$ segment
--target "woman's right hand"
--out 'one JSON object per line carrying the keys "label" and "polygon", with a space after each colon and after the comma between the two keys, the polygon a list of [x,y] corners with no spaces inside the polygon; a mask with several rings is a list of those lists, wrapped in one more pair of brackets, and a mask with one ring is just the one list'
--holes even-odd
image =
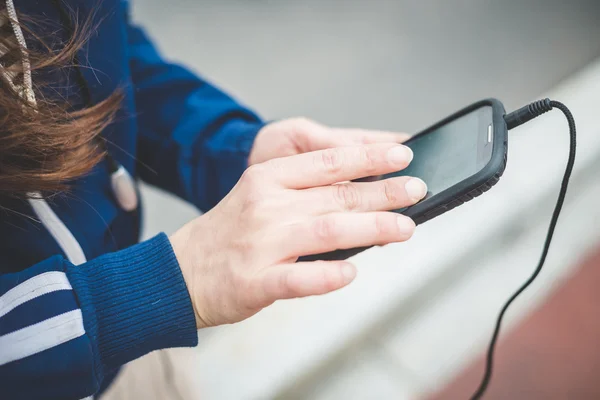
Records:
{"label": "woman's right hand", "polygon": [[336,148],[275,159],[249,167],[229,194],[213,209],[184,226],[170,238],[193,303],[198,328],[237,322],[246,319],[277,300],[323,294],[343,287],[355,278],[356,268],[347,262],[333,261],[295,262],[301,256],[351,248],[400,242],[410,238],[415,228],[414,222],[407,217],[388,211],[409,206],[419,201],[426,194],[426,186],[421,180],[407,177],[398,177],[376,182],[352,183],[348,181],[368,176],[380,175],[405,169],[412,159],[412,153],[408,147],[396,144],[374,144],[368,145]]}

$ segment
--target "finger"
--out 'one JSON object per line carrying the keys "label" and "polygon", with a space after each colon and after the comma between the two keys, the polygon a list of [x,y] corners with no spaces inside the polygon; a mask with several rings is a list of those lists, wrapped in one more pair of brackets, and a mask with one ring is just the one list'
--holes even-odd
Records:
{"label": "finger", "polygon": [[409,139],[411,135],[404,133],[358,129],[336,128],[327,128],[319,125],[319,128],[312,129],[307,131],[304,148],[308,151],[316,151],[331,148],[364,144],[383,143],[402,143]]}
{"label": "finger", "polygon": [[327,185],[369,176],[380,175],[405,169],[412,160],[413,155],[411,150],[406,146],[395,144],[372,144],[370,145],[343,147],[334,148],[274,159],[262,164],[262,168],[266,168],[266,173],[272,177],[278,183],[287,188],[298,189]]}
{"label": "finger", "polygon": [[386,143],[402,143],[409,139],[410,135],[406,133],[395,132],[375,130],[358,129],[354,128],[350,129],[346,128],[332,128],[332,138],[345,137],[350,138],[354,143],[359,144]]}
{"label": "finger", "polygon": [[258,294],[260,303],[266,305],[278,300],[324,294],[341,288],[349,284],[356,277],[356,269],[351,263],[337,261],[317,261],[313,262],[302,262],[278,265],[265,269],[258,277]]}
{"label": "finger", "polygon": [[317,214],[336,212],[359,212],[395,210],[413,205],[422,199],[427,193],[427,187],[421,179],[403,176],[367,183],[345,183],[310,189],[302,191],[302,195],[306,200],[305,204],[311,205]]}
{"label": "finger", "polygon": [[400,242],[408,240],[412,235],[415,229],[415,223],[409,218],[403,215],[391,212],[371,212],[367,213],[332,213],[301,222],[289,228],[279,239],[281,247],[289,257],[299,257],[305,255],[319,254],[340,249],[347,249]]}
{"label": "finger", "polygon": [[302,152],[316,151],[331,148],[361,144],[384,143],[402,143],[411,137],[405,133],[376,130],[372,130],[353,128],[331,128],[307,119],[302,118],[291,120],[296,144]]}

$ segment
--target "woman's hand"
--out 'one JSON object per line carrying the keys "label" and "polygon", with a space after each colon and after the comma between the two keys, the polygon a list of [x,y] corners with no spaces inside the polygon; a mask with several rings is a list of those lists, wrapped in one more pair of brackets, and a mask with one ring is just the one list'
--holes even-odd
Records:
{"label": "woman's hand", "polygon": [[268,124],[259,132],[255,140],[249,158],[249,166],[275,158],[294,155],[314,151],[337,147],[378,143],[401,143],[408,139],[408,134],[358,129],[331,128],[304,118],[292,118]]}
{"label": "woman's hand", "polygon": [[426,194],[425,183],[415,178],[399,177],[377,182],[359,183],[347,182],[361,177],[385,174],[406,168],[412,158],[412,152],[405,146],[388,142],[335,148],[274,159],[251,166],[232,190],[215,208],[184,226],[170,238],[190,293],[199,328],[236,322],[246,319],[277,300],[323,294],[343,287],[354,279],[357,270],[347,262],[295,262],[299,256],[323,253],[335,250],[405,241],[410,238],[415,228],[414,222],[407,217],[387,211],[413,205]]}

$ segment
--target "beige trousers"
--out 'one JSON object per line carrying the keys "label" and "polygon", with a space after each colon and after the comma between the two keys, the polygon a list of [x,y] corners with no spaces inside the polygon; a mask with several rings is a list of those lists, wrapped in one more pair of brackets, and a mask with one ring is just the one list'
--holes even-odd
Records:
{"label": "beige trousers", "polygon": [[177,378],[177,369],[173,361],[173,354],[168,350],[162,350],[153,352],[141,358],[130,363],[123,367],[118,377],[99,400],[136,400],[140,399],[147,400],[190,400],[198,398],[191,393],[189,388],[186,388]]}

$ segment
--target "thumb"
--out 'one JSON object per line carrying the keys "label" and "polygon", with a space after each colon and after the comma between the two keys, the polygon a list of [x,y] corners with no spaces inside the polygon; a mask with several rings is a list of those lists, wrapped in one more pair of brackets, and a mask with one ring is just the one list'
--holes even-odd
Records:
{"label": "thumb", "polygon": [[353,281],[356,275],[356,267],[348,262],[332,261],[315,261],[313,262],[302,262],[276,265],[265,269],[261,278],[262,293],[256,293],[262,298],[258,301],[268,305],[277,300],[325,294],[341,288]]}

